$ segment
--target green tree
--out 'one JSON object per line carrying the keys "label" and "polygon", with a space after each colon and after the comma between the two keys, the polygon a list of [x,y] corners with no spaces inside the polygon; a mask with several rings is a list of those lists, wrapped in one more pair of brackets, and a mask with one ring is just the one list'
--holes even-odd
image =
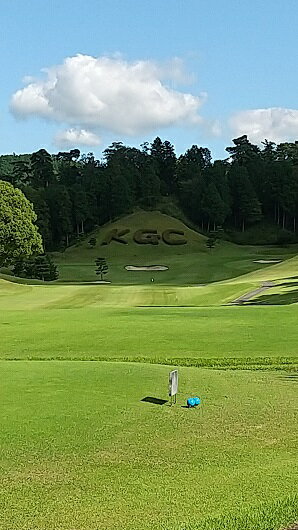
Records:
{"label": "green tree", "polygon": [[220,195],[214,182],[209,180],[206,184],[202,197],[201,204],[201,208],[203,215],[207,222],[208,232],[211,224],[214,230],[217,225],[221,225],[224,221],[226,216],[226,208],[224,203]]}
{"label": "green tree", "polygon": [[50,255],[43,254],[29,258],[24,258],[18,259],[15,263],[13,268],[13,272],[15,276],[33,279],[39,279],[43,281],[53,281],[58,279],[58,269]]}
{"label": "green tree", "polygon": [[51,155],[44,149],[40,149],[39,151],[35,152],[31,155],[31,165],[33,173],[33,179],[32,184],[36,187],[43,187],[47,188],[55,179],[54,173],[53,162]]}
{"label": "green tree", "polygon": [[32,173],[30,164],[30,160],[22,160],[19,156],[13,163],[13,183],[15,186],[19,186],[30,183],[30,182],[32,178]]}
{"label": "green tree", "polygon": [[152,143],[151,146],[150,153],[155,165],[156,173],[160,180],[161,184],[161,193],[164,195],[168,195],[174,193],[177,189],[176,166],[177,161],[176,156],[173,145],[167,140],[163,142],[158,136]]}
{"label": "green tree", "polygon": [[48,255],[43,255],[35,257],[35,277],[44,281],[53,281],[58,279],[58,270],[52,258]]}
{"label": "green tree", "polygon": [[249,177],[246,167],[238,164],[233,164],[229,172],[230,185],[233,198],[233,210],[235,226],[240,225],[243,233],[247,224],[252,224],[260,220],[262,216],[261,206]]}
{"label": "green tree", "polygon": [[88,216],[88,208],[87,195],[83,188],[78,184],[71,187],[71,195],[72,207],[73,219],[76,229],[77,235],[84,234],[85,230],[84,229],[84,224]]}
{"label": "green tree", "polygon": [[180,182],[190,180],[199,175],[206,169],[211,166],[211,154],[209,148],[198,147],[197,145],[193,145],[191,148],[186,151],[186,153],[180,156],[177,162],[176,175],[177,181]]}
{"label": "green tree", "polygon": [[235,146],[231,147],[227,147],[226,150],[230,155],[233,161],[240,165],[246,165],[248,161],[260,156],[260,149],[255,145],[250,143],[246,134],[240,137],[232,140]]}
{"label": "green tree", "polygon": [[217,238],[215,232],[210,232],[208,237],[205,243],[207,247],[210,251],[215,247],[217,240]]}
{"label": "green tree", "polygon": [[90,248],[94,248],[96,246],[97,240],[95,237],[93,237],[89,239],[88,243],[90,247]]}
{"label": "green tree", "polygon": [[271,162],[277,159],[276,151],[276,144],[273,142],[266,139],[260,143],[262,143],[264,147],[263,148],[261,153],[263,160]]}
{"label": "green tree", "polygon": [[31,186],[22,186],[22,190],[24,194],[27,198],[33,205],[34,210],[37,216],[36,224],[42,237],[45,250],[48,250],[52,245],[52,233],[50,223],[50,214],[49,207],[45,199],[45,190],[41,188],[36,189]]}
{"label": "green tree", "polygon": [[48,187],[45,192],[45,198],[49,208],[52,238],[53,242],[56,246],[68,246],[69,242],[69,237],[72,232],[72,217],[71,202],[68,190],[65,186],[55,183]]}
{"label": "green tree", "polygon": [[34,254],[43,252],[42,239],[35,224],[37,217],[31,204],[20,190],[15,188],[10,184],[0,180],[0,266],[13,263],[16,258],[23,257],[28,257]]}
{"label": "green tree", "polygon": [[103,278],[103,275],[107,274],[108,270],[108,266],[106,262],[105,258],[101,258],[99,257],[95,259],[96,269],[95,271],[97,275],[100,275],[100,279],[102,282]]}

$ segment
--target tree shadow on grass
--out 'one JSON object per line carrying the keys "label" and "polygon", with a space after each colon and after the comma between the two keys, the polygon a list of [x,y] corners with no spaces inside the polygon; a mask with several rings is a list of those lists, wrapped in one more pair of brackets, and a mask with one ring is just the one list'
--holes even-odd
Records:
{"label": "tree shadow on grass", "polygon": [[286,381],[293,381],[298,383],[298,373],[293,373],[282,377],[283,380]]}
{"label": "tree shadow on grass", "polygon": [[289,287],[294,286],[292,287],[298,286],[298,281],[294,282],[285,282],[276,284],[276,286],[281,287]]}
{"label": "tree shadow on grass", "polygon": [[[249,302],[246,302],[245,305],[288,305],[298,303],[298,289],[294,289],[285,293],[277,294],[269,294],[261,296]],[[294,284],[289,284],[290,286]]]}
{"label": "tree shadow on grass", "polygon": [[160,399],[161,398],[157,398],[150,396],[148,396],[141,399],[142,402],[145,402],[159,405],[163,405],[168,402],[168,400]]}
{"label": "tree shadow on grass", "polygon": [[298,281],[298,275],[294,275],[296,276],[284,277],[274,280],[278,282],[279,281],[292,280],[297,279]]}

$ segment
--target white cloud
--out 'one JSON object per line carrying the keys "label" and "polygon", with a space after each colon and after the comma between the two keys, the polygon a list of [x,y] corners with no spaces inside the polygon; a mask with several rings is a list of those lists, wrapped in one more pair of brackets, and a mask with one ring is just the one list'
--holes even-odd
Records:
{"label": "white cloud", "polygon": [[298,110],[274,107],[276,108],[256,109],[239,112],[233,115],[230,120],[230,125],[235,136],[240,136],[246,133],[251,142],[260,143],[262,140],[267,139],[279,143],[279,142],[295,140],[298,138]]}
{"label": "white cloud", "polygon": [[101,142],[100,138],[94,133],[90,131],[83,129],[70,128],[66,130],[58,132],[54,139],[54,143],[59,147],[65,147],[72,148],[78,146],[98,146]]}
{"label": "white cloud", "polygon": [[11,99],[11,109],[15,116],[22,118],[36,116],[54,120],[79,129],[106,130],[117,134],[136,135],[159,128],[175,125],[198,124],[204,120],[197,114],[206,97],[204,94],[197,96],[170,88],[171,83],[184,78],[183,65],[177,58],[163,66],[150,60],[129,62],[118,56],[96,58],[85,55],[77,55],[65,59],[62,64],[44,70],[45,79],[29,80],[28,85],[14,93]]}

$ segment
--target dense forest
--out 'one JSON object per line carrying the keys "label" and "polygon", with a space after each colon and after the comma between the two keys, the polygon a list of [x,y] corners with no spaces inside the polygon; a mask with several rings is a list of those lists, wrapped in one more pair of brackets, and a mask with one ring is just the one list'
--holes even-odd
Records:
{"label": "dense forest", "polygon": [[95,228],[138,207],[153,209],[167,203],[175,204],[192,223],[205,233],[222,226],[226,233],[233,231],[243,234],[250,227],[265,222],[275,225],[280,234],[278,243],[297,242],[296,221],[298,214],[298,142],[276,144],[265,140],[261,148],[250,143],[246,135],[233,140],[233,146],[225,148],[228,154],[227,159],[212,161],[210,149],[194,145],[178,158],[172,144],[157,137],[151,144],[145,143],[138,148],[126,146],[119,142],[113,144],[104,151],[102,161],[97,160],[92,153],[82,155],[78,149],[50,155],[45,149],[27,155],[4,155],[0,157],[0,180],[8,181],[20,189],[33,204],[37,217],[37,223],[47,251],[64,248]]}

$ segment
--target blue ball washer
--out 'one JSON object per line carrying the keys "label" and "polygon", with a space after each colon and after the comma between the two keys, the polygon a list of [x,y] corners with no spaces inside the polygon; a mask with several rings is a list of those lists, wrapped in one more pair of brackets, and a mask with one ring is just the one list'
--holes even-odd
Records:
{"label": "blue ball washer", "polygon": [[195,407],[196,403],[195,404],[195,399],[193,398],[188,398],[187,400],[187,404],[188,408],[190,408]]}
{"label": "blue ball washer", "polygon": [[192,397],[194,398],[188,398],[187,401],[187,406],[188,408],[192,408],[197,406],[200,405],[201,401],[200,398],[196,397]]}

